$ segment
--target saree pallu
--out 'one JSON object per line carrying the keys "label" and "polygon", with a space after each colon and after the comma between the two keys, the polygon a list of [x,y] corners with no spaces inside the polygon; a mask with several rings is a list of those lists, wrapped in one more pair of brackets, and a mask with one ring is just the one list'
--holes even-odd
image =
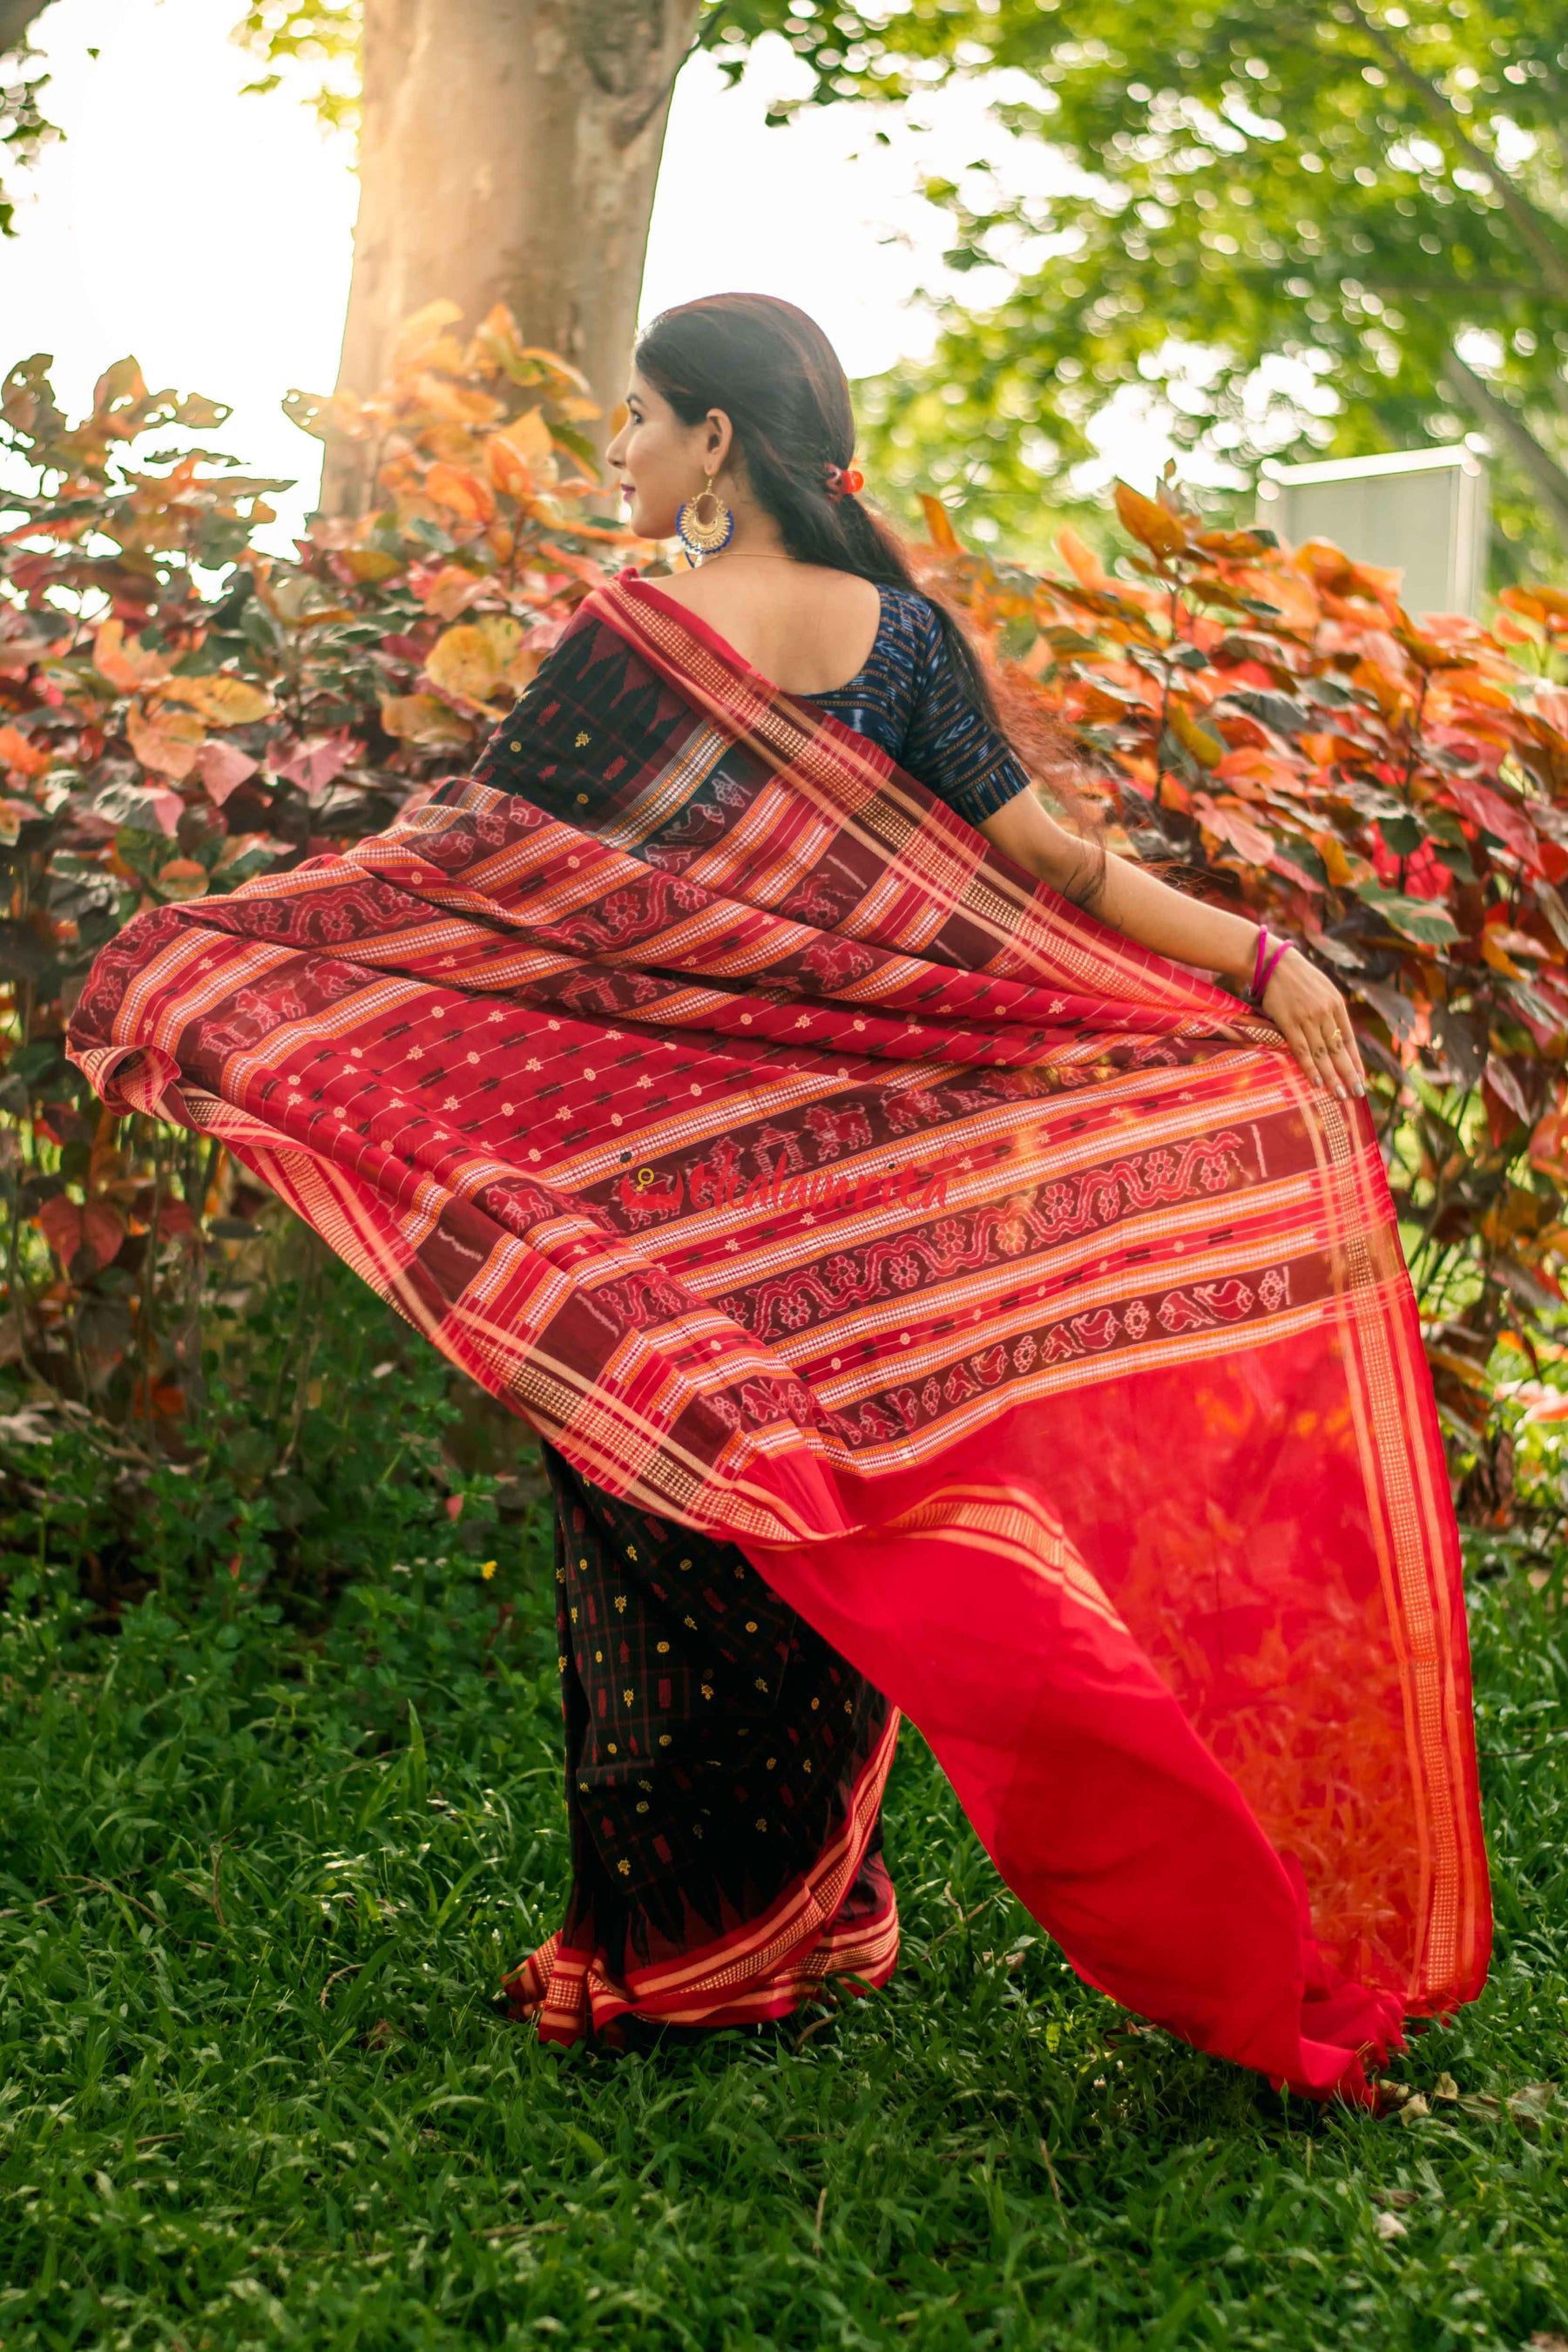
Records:
{"label": "saree pallu", "polygon": [[[873,1836],[896,1707],[925,1733],[1001,1873],[1087,1980],[1190,2041],[1308,2093],[1358,2097],[1405,2016],[1445,2011],[1479,1990],[1489,1934],[1457,1534],[1413,1300],[1368,1109],[1314,1090],[1261,1018],[1028,879],[867,740],[781,693],[652,585],[626,577],[595,593],[479,768],[376,839],[215,898],[142,915],[99,958],[71,1027],[72,1053],[106,1100],[218,1136],[442,1351],[533,1424],[563,1464],[562,1561],[615,1616],[612,1566],[640,1572],[625,1683],[599,1672],[594,1750],[621,1811],[576,1790],[595,1852],[565,1928],[517,1977],[546,2032],[634,2014],[693,2021],[785,2008],[826,1971],[879,1982],[897,1931]],[[845,1672],[848,1738],[790,1782],[801,1834],[781,1862],[747,1812],[794,1675],[817,1698]],[[724,1648],[723,1565],[731,1555],[784,1679],[755,1726],[730,1706],[724,1759],[670,1725],[701,1713],[704,1666],[741,1675],[756,1653]],[[706,1545],[706,1615],[681,1602],[679,1530]],[[663,1619],[689,1636],[681,1689],[659,1669]],[[626,1559],[635,1518],[660,1546],[660,1576]],[[668,1857],[615,1827],[657,1817]],[[643,1893],[608,1928],[617,1877]],[[600,1548],[571,1550],[574,1508]]]}

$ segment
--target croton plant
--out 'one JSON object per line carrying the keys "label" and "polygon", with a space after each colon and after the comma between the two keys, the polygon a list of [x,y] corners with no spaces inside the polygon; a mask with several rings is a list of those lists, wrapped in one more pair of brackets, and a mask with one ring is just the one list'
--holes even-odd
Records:
{"label": "croton plant", "polygon": [[[314,523],[286,559],[258,546],[279,489],[195,443],[225,417],[212,402],[149,392],[132,361],[108,371],[83,421],[60,414],[41,357],[15,367],[0,393],[0,842],[8,902],[0,927],[0,1181],[9,1218],[0,1355],[16,1380],[175,1450],[199,1376],[202,1284],[247,1204],[218,1153],[151,1122],[105,1115],[63,1056],[63,1027],[96,950],[141,908],[215,890],[377,831],[446,775],[463,769],[604,570],[658,556],[603,516],[586,387],[554,354],[526,346],[504,310],[462,337],[451,305],[435,304],[405,329],[391,381],[372,398],[294,399],[296,423],[359,444],[369,510]],[[1530,1428],[1537,1501],[1549,1501],[1553,1425],[1568,1414],[1554,1378],[1568,1228],[1568,594],[1509,589],[1493,622],[1403,612],[1396,578],[1319,542],[1286,551],[1264,530],[1214,530],[1169,480],[1152,499],[1122,486],[1115,505],[1131,546],[1110,564],[1064,530],[1060,571],[1041,576],[961,547],[942,508],[929,501],[921,574],[963,606],[1026,740],[1068,746],[1073,801],[1094,803],[1114,846],[1230,898],[1304,940],[1342,983],[1358,1025],[1466,1507],[1507,1520],[1514,1437]]]}

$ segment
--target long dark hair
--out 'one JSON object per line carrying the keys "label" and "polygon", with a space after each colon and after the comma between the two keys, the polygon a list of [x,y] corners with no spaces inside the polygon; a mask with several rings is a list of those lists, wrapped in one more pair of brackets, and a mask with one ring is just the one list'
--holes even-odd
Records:
{"label": "long dark hair", "polygon": [[919,587],[899,539],[854,494],[828,495],[827,467],[848,468],[854,451],[855,424],[847,380],[826,334],[807,314],[783,299],[751,293],[722,293],[689,301],[661,313],[644,330],[636,345],[635,365],[686,425],[696,425],[715,406],[731,417],[749,487],[778,527],[786,552],[797,560],[927,595],[940,622],[950,658],[966,694],[994,727],[1002,728],[990,682],[961,625],[942,602]]}
{"label": "long dark hair", "polygon": [[848,468],[854,452],[855,423],[847,380],[829,340],[810,316],[786,301],[760,294],[728,292],[693,299],[660,313],[637,340],[635,365],[685,425],[697,425],[715,407],[729,415],[749,488],[777,526],[786,552],[797,560],[922,594],[935,614],[953,671],[967,698],[1037,777],[1046,777],[1078,830],[1091,835],[1086,851],[1089,875],[1078,902],[1089,903],[1103,883],[1105,853],[1093,816],[1071,782],[1071,749],[1043,712],[1007,692],[1005,720],[991,679],[954,613],[916,580],[900,539],[854,494],[829,495],[829,467]]}

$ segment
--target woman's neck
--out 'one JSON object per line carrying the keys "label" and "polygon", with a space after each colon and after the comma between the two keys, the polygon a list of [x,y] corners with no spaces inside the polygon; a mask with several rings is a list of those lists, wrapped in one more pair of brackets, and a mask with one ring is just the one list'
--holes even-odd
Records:
{"label": "woman's neck", "polygon": [[777,524],[766,511],[757,508],[736,506],[734,529],[728,545],[710,561],[716,562],[752,557],[791,561]]}

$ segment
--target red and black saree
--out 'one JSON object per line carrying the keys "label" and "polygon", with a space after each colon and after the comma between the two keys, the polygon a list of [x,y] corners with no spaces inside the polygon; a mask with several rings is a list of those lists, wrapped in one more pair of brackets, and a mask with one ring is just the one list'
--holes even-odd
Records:
{"label": "red and black saree", "polygon": [[878,1842],[879,1803],[900,1710],[921,1726],[1002,1874],[1087,1979],[1194,2042],[1310,2093],[1356,2095],[1405,2016],[1448,2009],[1480,1987],[1489,1939],[1456,1529],[1415,1315],[1369,1115],[1309,1087],[1267,1022],[1026,878],[861,736],[779,692],[651,585],[626,578],[588,598],[558,655],[479,767],[378,838],[235,892],[142,915],[100,957],[72,1025],[73,1052],[104,1097],[218,1136],[452,1360],[531,1423],[552,1449],[576,1888],[563,1932],[517,1970],[515,1996],[558,2039],[634,2015],[694,2024],[781,2013],[827,1973],[878,1984],[893,1966],[897,1917]]}

